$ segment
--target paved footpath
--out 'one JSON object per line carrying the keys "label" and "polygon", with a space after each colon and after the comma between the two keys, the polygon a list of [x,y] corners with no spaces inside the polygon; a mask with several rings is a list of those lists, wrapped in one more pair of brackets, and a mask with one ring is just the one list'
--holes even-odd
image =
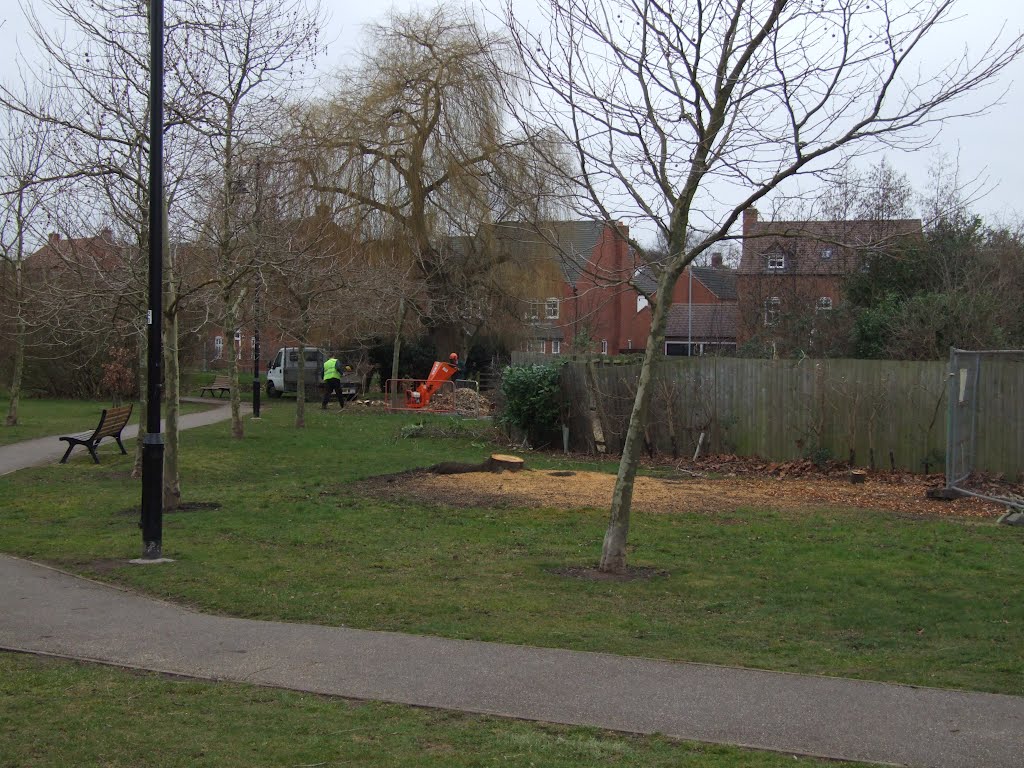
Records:
{"label": "paved footpath", "polygon": [[[59,434],[20,442],[0,447],[0,476],[22,469],[58,462],[66,450],[68,444],[59,440]],[[179,429],[186,429],[211,424],[230,419],[230,405],[216,399],[182,398],[182,402],[196,402],[219,406],[200,412],[179,416]],[[125,426],[121,436],[123,442],[137,437],[139,427],[137,423]],[[98,449],[102,461],[103,454],[112,449],[117,452],[116,442],[109,438],[105,438]],[[73,462],[81,453],[88,457],[88,451],[79,445],[68,460]],[[70,429],[65,435],[86,430]],[[90,426],[94,427],[98,417],[98,413]],[[251,412],[243,405],[243,413]]]}
{"label": "paved footpath", "polygon": [[848,680],[429,637],[209,616],[0,554],[0,647],[216,680],[229,680],[319,693],[641,733],[661,733],[671,737],[859,761],[941,768],[1021,768],[1024,752],[1024,698],[921,688]]}

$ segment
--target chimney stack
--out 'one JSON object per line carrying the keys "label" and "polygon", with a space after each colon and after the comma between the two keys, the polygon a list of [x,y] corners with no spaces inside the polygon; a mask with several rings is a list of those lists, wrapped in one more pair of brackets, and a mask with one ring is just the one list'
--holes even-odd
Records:
{"label": "chimney stack", "polygon": [[723,256],[721,252],[713,252],[711,255],[711,267],[714,269],[722,269],[724,261]]}
{"label": "chimney stack", "polygon": [[61,238],[60,234],[56,232],[51,232],[48,236],[48,244],[52,246],[57,244]]}
{"label": "chimney stack", "polygon": [[746,235],[757,225],[759,213],[757,209],[751,206],[747,208],[743,211],[742,222],[743,234]]}

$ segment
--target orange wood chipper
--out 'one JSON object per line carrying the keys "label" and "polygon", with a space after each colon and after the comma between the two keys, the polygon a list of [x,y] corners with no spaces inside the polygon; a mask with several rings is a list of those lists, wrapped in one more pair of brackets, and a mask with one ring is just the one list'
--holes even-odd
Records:
{"label": "orange wood chipper", "polygon": [[427,379],[411,389],[405,390],[405,407],[413,409],[424,408],[429,404],[431,396],[446,382],[450,380],[458,371],[458,367],[448,362],[435,361]]}

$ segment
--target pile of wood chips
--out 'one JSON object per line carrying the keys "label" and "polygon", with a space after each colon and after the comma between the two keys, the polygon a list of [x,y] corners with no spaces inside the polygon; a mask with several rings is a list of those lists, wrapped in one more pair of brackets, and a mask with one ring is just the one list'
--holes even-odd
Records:
{"label": "pile of wood chips", "polygon": [[431,397],[430,404],[431,410],[444,411],[453,411],[462,415],[489,415],[495,407],[486,396],[468,388],[461,388],[454,391],[454,395],[450,392],[442,392]]}
{"label": "pile of wood chips", "polygon": [[[770,472],[735,474],[725,477],[708,477],[702,472],[678,469],[673,477],[637,477],[632,505],[636,512],[725,514],[742,509],[769,509],[802,512],[824,509],[862,509],[918,516],[945,516],[996,519],[1006,510],[1003,505],[975,498],[939,500],[926,497],[927,490],[937,485],[937,476],[868,472],[864,483],[850,484],[847,468],[833,475],[807,472],[803,477],[779,466]],[[431,505],[444,498],[447,506],[507,508],[608,509],[615,479],[611,473],[526,470],[515,473],[470,472],[454,475],[439,475],[425,470],[371,478],[360,485],[370,495],[391,498],[403,498]]]}

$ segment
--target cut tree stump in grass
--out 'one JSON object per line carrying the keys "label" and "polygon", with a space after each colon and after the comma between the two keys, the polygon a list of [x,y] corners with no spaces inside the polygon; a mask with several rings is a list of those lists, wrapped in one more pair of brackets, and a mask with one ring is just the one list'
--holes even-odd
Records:
{"label": "cut tree stump in grass", "polygon": [[515,456],[500,454],[492,454],[486,464],[487,470],[495,472],[502,471],[518,471],[524,468],[525,464],[523,459]]}
{"label": "cut tree stump in grass", "polygon": [[863,470],[851,470],[849,474],[849,481],[854,484],[864,484],[867,474],[867,472]]}

